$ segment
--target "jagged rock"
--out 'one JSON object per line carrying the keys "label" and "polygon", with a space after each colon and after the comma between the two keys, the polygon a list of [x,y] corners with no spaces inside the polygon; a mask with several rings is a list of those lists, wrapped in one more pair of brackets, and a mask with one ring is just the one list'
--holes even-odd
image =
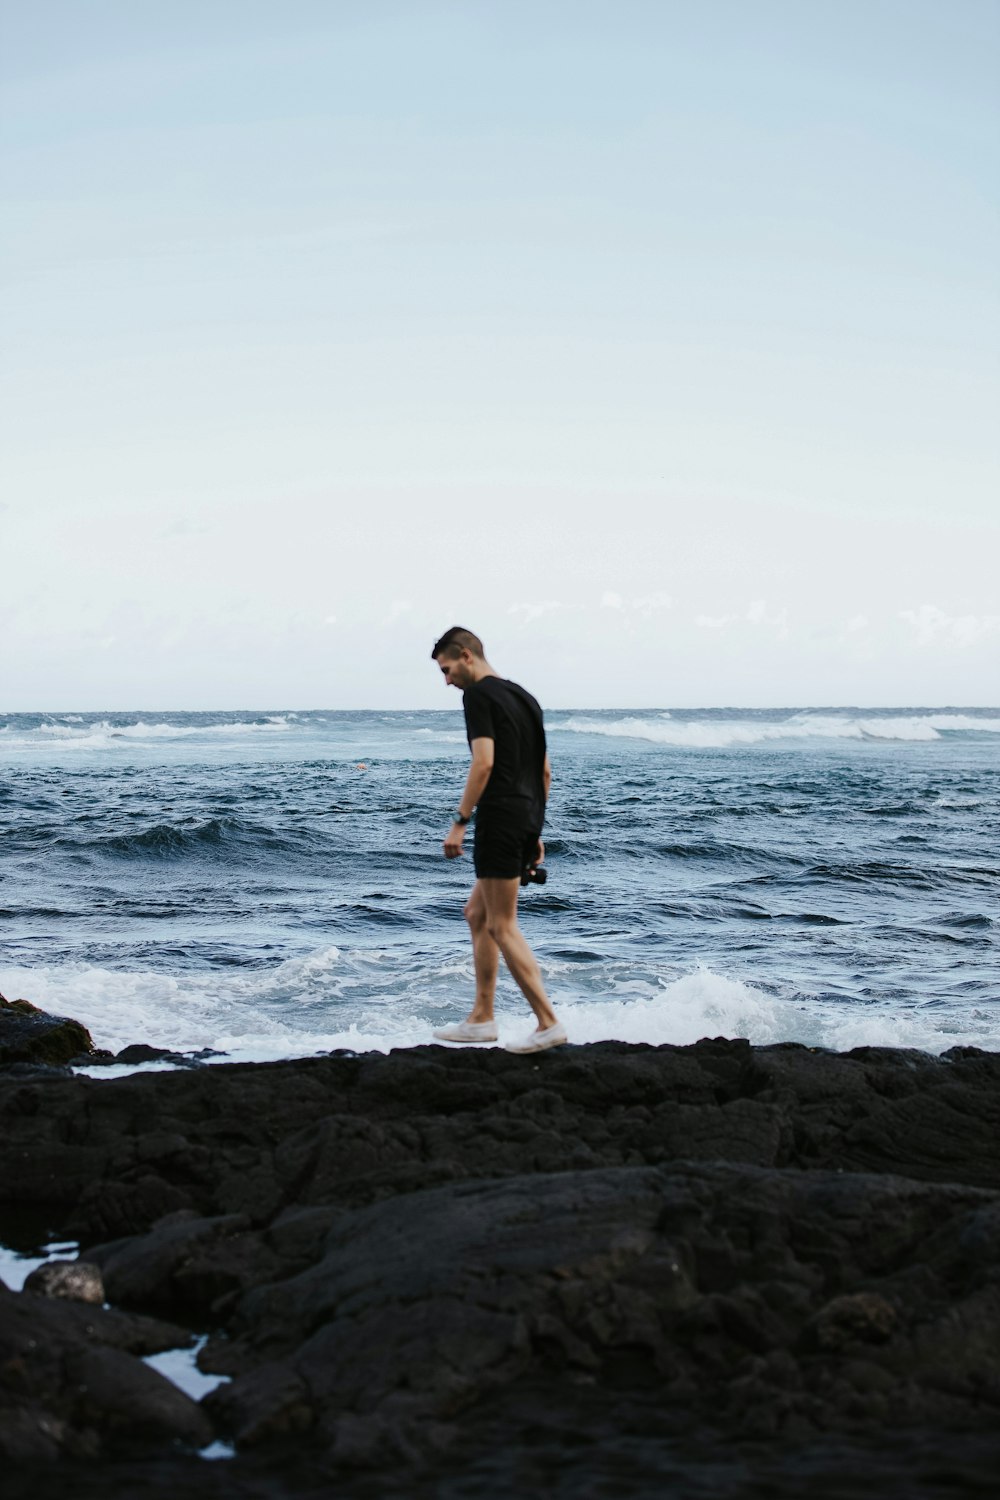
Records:
{"label": "jagged rock", "polygon": [[114,1057],[115,1063],[128,1064],[137,1064],[150,1061],[169,1060],[177,1060],[181,1055],[171,1050],[152,1046],[147,1044],[130,1044],[118,1052]]}
{"label": "jagged rock", "polygon": [[24,1284],[25,1291],[52,1298],[56,1297],[99,1305],[105,1302],[105,1292],[101,1273],[97,1265],[79,1261],[50,1260],[30,1273]]}
{"label": "jagged rock", "polygon": [[113,1056],[112,1061],[116,1064],[127,1064],[132,1065],[156,1061],[165,1061],[182,1068],[195,1068],[215,1057],[224,1055],[211,1048],[204,1048],[194,1052],[186,1053],[151,1046],[147,1044],[130,1044]]}
{"label": "jagged rock", "polygon": [[[973,1428],[994,1422],[1000,1407],[1000,1373],[990,1370],[989,1349],[1000,1343],[1000,1295],[991,1255],[969,1256],[967,1230],[994,1195],[975,1189],[916,1184],[901,1179],[687,1164],[670,1168],[620,1168],[451,1186],[363,1208],[329,1233],[321,1261],[297,1276],[259,1286],[239,1299],[230,1322],[248,1371],[209,1398],[208,1407],[239,1444],[255,1444],[295,1428],[307,1430],[339,1460],[378,1462],[386,1449],[422,1453],[425,1432],[459,1419],[466,1429],[497,1394],[526,1380],[545,1384],[548,1403],[573,1416],[580,1381],[663,1394],[678,1430],[710,1427],[726,1440],[751,1440],[763,1424],[773,1432],[861,1431],[885,1422],[885,1405],[871,1399],[873,1367],[901,1427],[941,1417]],[[948,1346],[946,1394],[937,1349]]]}
{"label": "jagged rock", "polygon": [[191,1342],[185,1330],[76,1303],[13,1293],[0,1286],[0,1457],[6,1461],[29,1462],[78,1457],[94,1458],[135,1449],[155,1450],[179,1441],[198,1448],[212,1440],[212,1425],[198,1405],[136,1356]]}
{"label": "jagged rock", "polygon": [[61,1065],[76,1057],[93,1051],[93,1042],[86,1028],[71,1018],[52,1016],[23,999],[8,1001],[0,994],[0,1064],[28,1062]]}
{"label": "jagged rock", "polygon": [[102,1269],[108,1296],[115,1303],[132,1307],[148,1306],[198,1316],[210,1311],[218,1299],[268,1279],[282,1270],[282,1262],[266,1248],[260,1236],[246,1236],[251,1223],[244,1214],[202,1218],[187,1211],[166,1216],[147,1235],[133,1236],[89,1249],[88,1257]]}
{"label": "jagged rock", "polygon": [[[840,1496],[877,1472],[880,1495],[933,1495],[952,1473],[972,1488],[997,1467],[1000,1396],[995,1356],[1000,1324],[1000,1056],[962,1047],[941,1058],[877,1048],[841,1055],[791,1045],[763,1048],[717,1039],[686,1048],[596,1044],[537,1058],[426,1047],[382,1057],[342,1055],[263,1065],[227,1065],[103,1081],[22,1066],[0,1075],[0,1205],[34,1205],[102,1271],[111,1299],[216,1330],[198,1364],[235,1378],[204,1403],[241,1451],[224,1492],[203,1466],[188,1470],[151,1455],[128,1481],[135,1493],[325,1495],[349,1470],[352,1495],[464,1496],[471,1493],[663,1493],[666,1473],[676,1495],[764,1493],[821,1493],[825,1472],[848,1475]],[[37,1397],[9,1419],[9,1452],[42,1430],[25,1411],[45,1410],[50,1452],[84,1454],[91,1428],[103,1464],[125,1439],[111,1420],[82,1426],[76,1411]],[[137,1422],[150,1456],[164,1426]],[[77,1465],[72,1490],[90,1493]]]}

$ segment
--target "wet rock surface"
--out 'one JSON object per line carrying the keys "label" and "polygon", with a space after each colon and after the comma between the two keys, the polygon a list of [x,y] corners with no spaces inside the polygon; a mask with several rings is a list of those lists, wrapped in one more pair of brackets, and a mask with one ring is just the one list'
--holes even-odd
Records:
{"label": "wet rock surface", "polygon": [[43,1462],[76,1457],[97,1458],[116,1453],[170,1450],[177,1442],[200,1448],[211,1440],[212,1426],[197,1404],[141,1361],[142,1356],[192,1342],[187,1330],[148,1318],[64,1300],[52,1300],[29,1293],[12,1293],[0,1284],[0,1453],[6,1462]]}
{"label": "wet rock surface", "polygon": [[52,1016],[22,999],[10,1001],[0,995],[0,1064],[31,1062],[59,1065],[79,1056],[87,1056],[95,1051],[91,1036],[82,1024],[70,1018]]}
{"label": "wet rock surface", "polygon": [[[1000,1057],[965,1048],[939,1058],[881,1048],[836,1054],[718,1040],[682,1048],[597,1044],[537,1058],[439,1048],[158,1073],[101,1081],[45,1069],[0,1071],[0,1208],[30,1203],[98,1269],[115,1312],[0,1293],[0,1404],[23,1414],[0,1429],[0,1450],[45,1494],[51,1458],[82,1495],[102,1476],[111,1492],[166,1495],[182,1484],[197,1494],[418,1494],[663,1494],[734,1494],[855,1494],[860,1483],[899,1495],[989,1492],[1000,1453]],[[232,1378],[197,1405],[170,1405],[144,1380],[124,1394],[123,1360],[137,1364],[132,1346],[80,1331],[87,1320],[153,1318],[211,1333],[199,1365]],[[18,1393],[19,1307],[44,1311],[47,1382]],[[236,1445],[236,1459],[213,1465],[192,1455],[213,1437]],[[84,1409],[67,1392],[72,1381],[92,1392]],[[38,1411],[57,1424],[41,1442]]]}

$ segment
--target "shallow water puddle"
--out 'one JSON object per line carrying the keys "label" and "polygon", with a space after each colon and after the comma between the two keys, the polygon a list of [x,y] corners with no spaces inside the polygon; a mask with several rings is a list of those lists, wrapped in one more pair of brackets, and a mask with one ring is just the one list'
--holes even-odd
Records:
{"label": "shallow water puddle", "polygon": [[41,1246],[29,1254],[0,1244],[0,1280],[12,1291],[21,1292],[28,1276],[37,1268],[53,1258],[66,1258],[77,1254],[79,1247],[76,1242],[55,1242]]}
{"label": "shallow water puddle", "polygon": [[191,1347],[174,1349],[143,1357],[143,1362],[169,1380],[195,1401],[199,1401],[231,1377],[214,1374],[205,1374],[197,1366],[197,1356],[208,1339],[203,1335]]}
{"label": "shallow water puddle", "polygon": [[[229,1380],[228,1376],[203,1373],[197,1366],[197,1357],[208,1336],[201,1336],[191,1347],[168,1350],[142,1358],[143,1362],[163,1376],[194,1400],[199,1401],[211,1391]],[[54,1258],[65,1259],[77,1256],[79,1249],[77,1242],[52,1242],[36,1248],[33,1252],[25,1252],[0,1244],[0,1280],[12,1292],[22,1292],[25,1282],[32,1271]],[[200,1456],[208,1460],[227,1459],[236,1456],[233,1445],[217,1439],[200,1451]]]}
{"label": "shallow water puddle", "polygon": [[89,1064],[79,1065],[72,1068],[74,1075],[85,1076],[101,1080],[119,1079],[143,1073],[174,1071],[181,1071],[177,1064],[169,1061],[154,1061],[132,1064]]}
{"label": "shallow water puddle", "polygon": [[[143,1362],[163,1376],[194,1400],[198,1401],[222,1384],[226,1383],[231,1377],[204,1373],[197,1366],[197,1356],[207,1340],[207,1336],[202,1336],[190,1347],[170,1350],[144,1357]],[[210,1460],[229,1459],[235,1457],[235,1447],[219,1439],[200,1450],[199,1457]]]}

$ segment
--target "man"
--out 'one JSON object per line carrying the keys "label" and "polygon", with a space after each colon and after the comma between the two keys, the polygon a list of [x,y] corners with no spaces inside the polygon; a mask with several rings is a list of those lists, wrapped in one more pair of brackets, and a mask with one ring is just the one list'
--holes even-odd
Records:
{"label": "man", "polygon": [[460,857],[467,825],[477,810],[474,846],[475,886],[463,912],[471,930],[476,978],[476,996],[467,1020],[433,1031],[435,1039],[463,1043],[484,1043],[497,1041],[494,1002],[500,954],[536,1016],[537,1029],[520,1043],[508,1045],[507,1050],[526,1054],[566,1043],[567,1037],[548,1000],[537,962],[517,924],[517,903],[522,871],[543,861],[544,849],[540,836],[551,779],[541,709],[533,697],[516,684],[501,678],[486,659],[481,640],[469,631],[455,625],[436,642],[432,651],[447,684],[463,691],[465,719],[472,760],[457,813],[443,845],[446,858]]}

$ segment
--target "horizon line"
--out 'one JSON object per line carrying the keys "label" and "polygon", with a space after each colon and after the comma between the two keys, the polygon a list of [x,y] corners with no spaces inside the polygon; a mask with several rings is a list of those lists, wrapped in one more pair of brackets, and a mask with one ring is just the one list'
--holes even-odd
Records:
{"label": "horizon line", "polygon": [[[549,705],[542,712],[564,713],[611,712],[637,714],[643,713],[752,712],[886,711],[893,712],[1000,711],[1000,703],[954,703],[818,702],[758,704],[723,703],[620,705],[599,704],[562,706]],[[243,706],[231,708],[156,707],[147,705],[134,707],[0,709],[0,718],[31,716],[65,717],[71,714],[303,714],[326,713],[445,713],[460,712],[460,704],[453,707],[430,707],[420,706],[390,707],[375,705],[348,707]]]}

